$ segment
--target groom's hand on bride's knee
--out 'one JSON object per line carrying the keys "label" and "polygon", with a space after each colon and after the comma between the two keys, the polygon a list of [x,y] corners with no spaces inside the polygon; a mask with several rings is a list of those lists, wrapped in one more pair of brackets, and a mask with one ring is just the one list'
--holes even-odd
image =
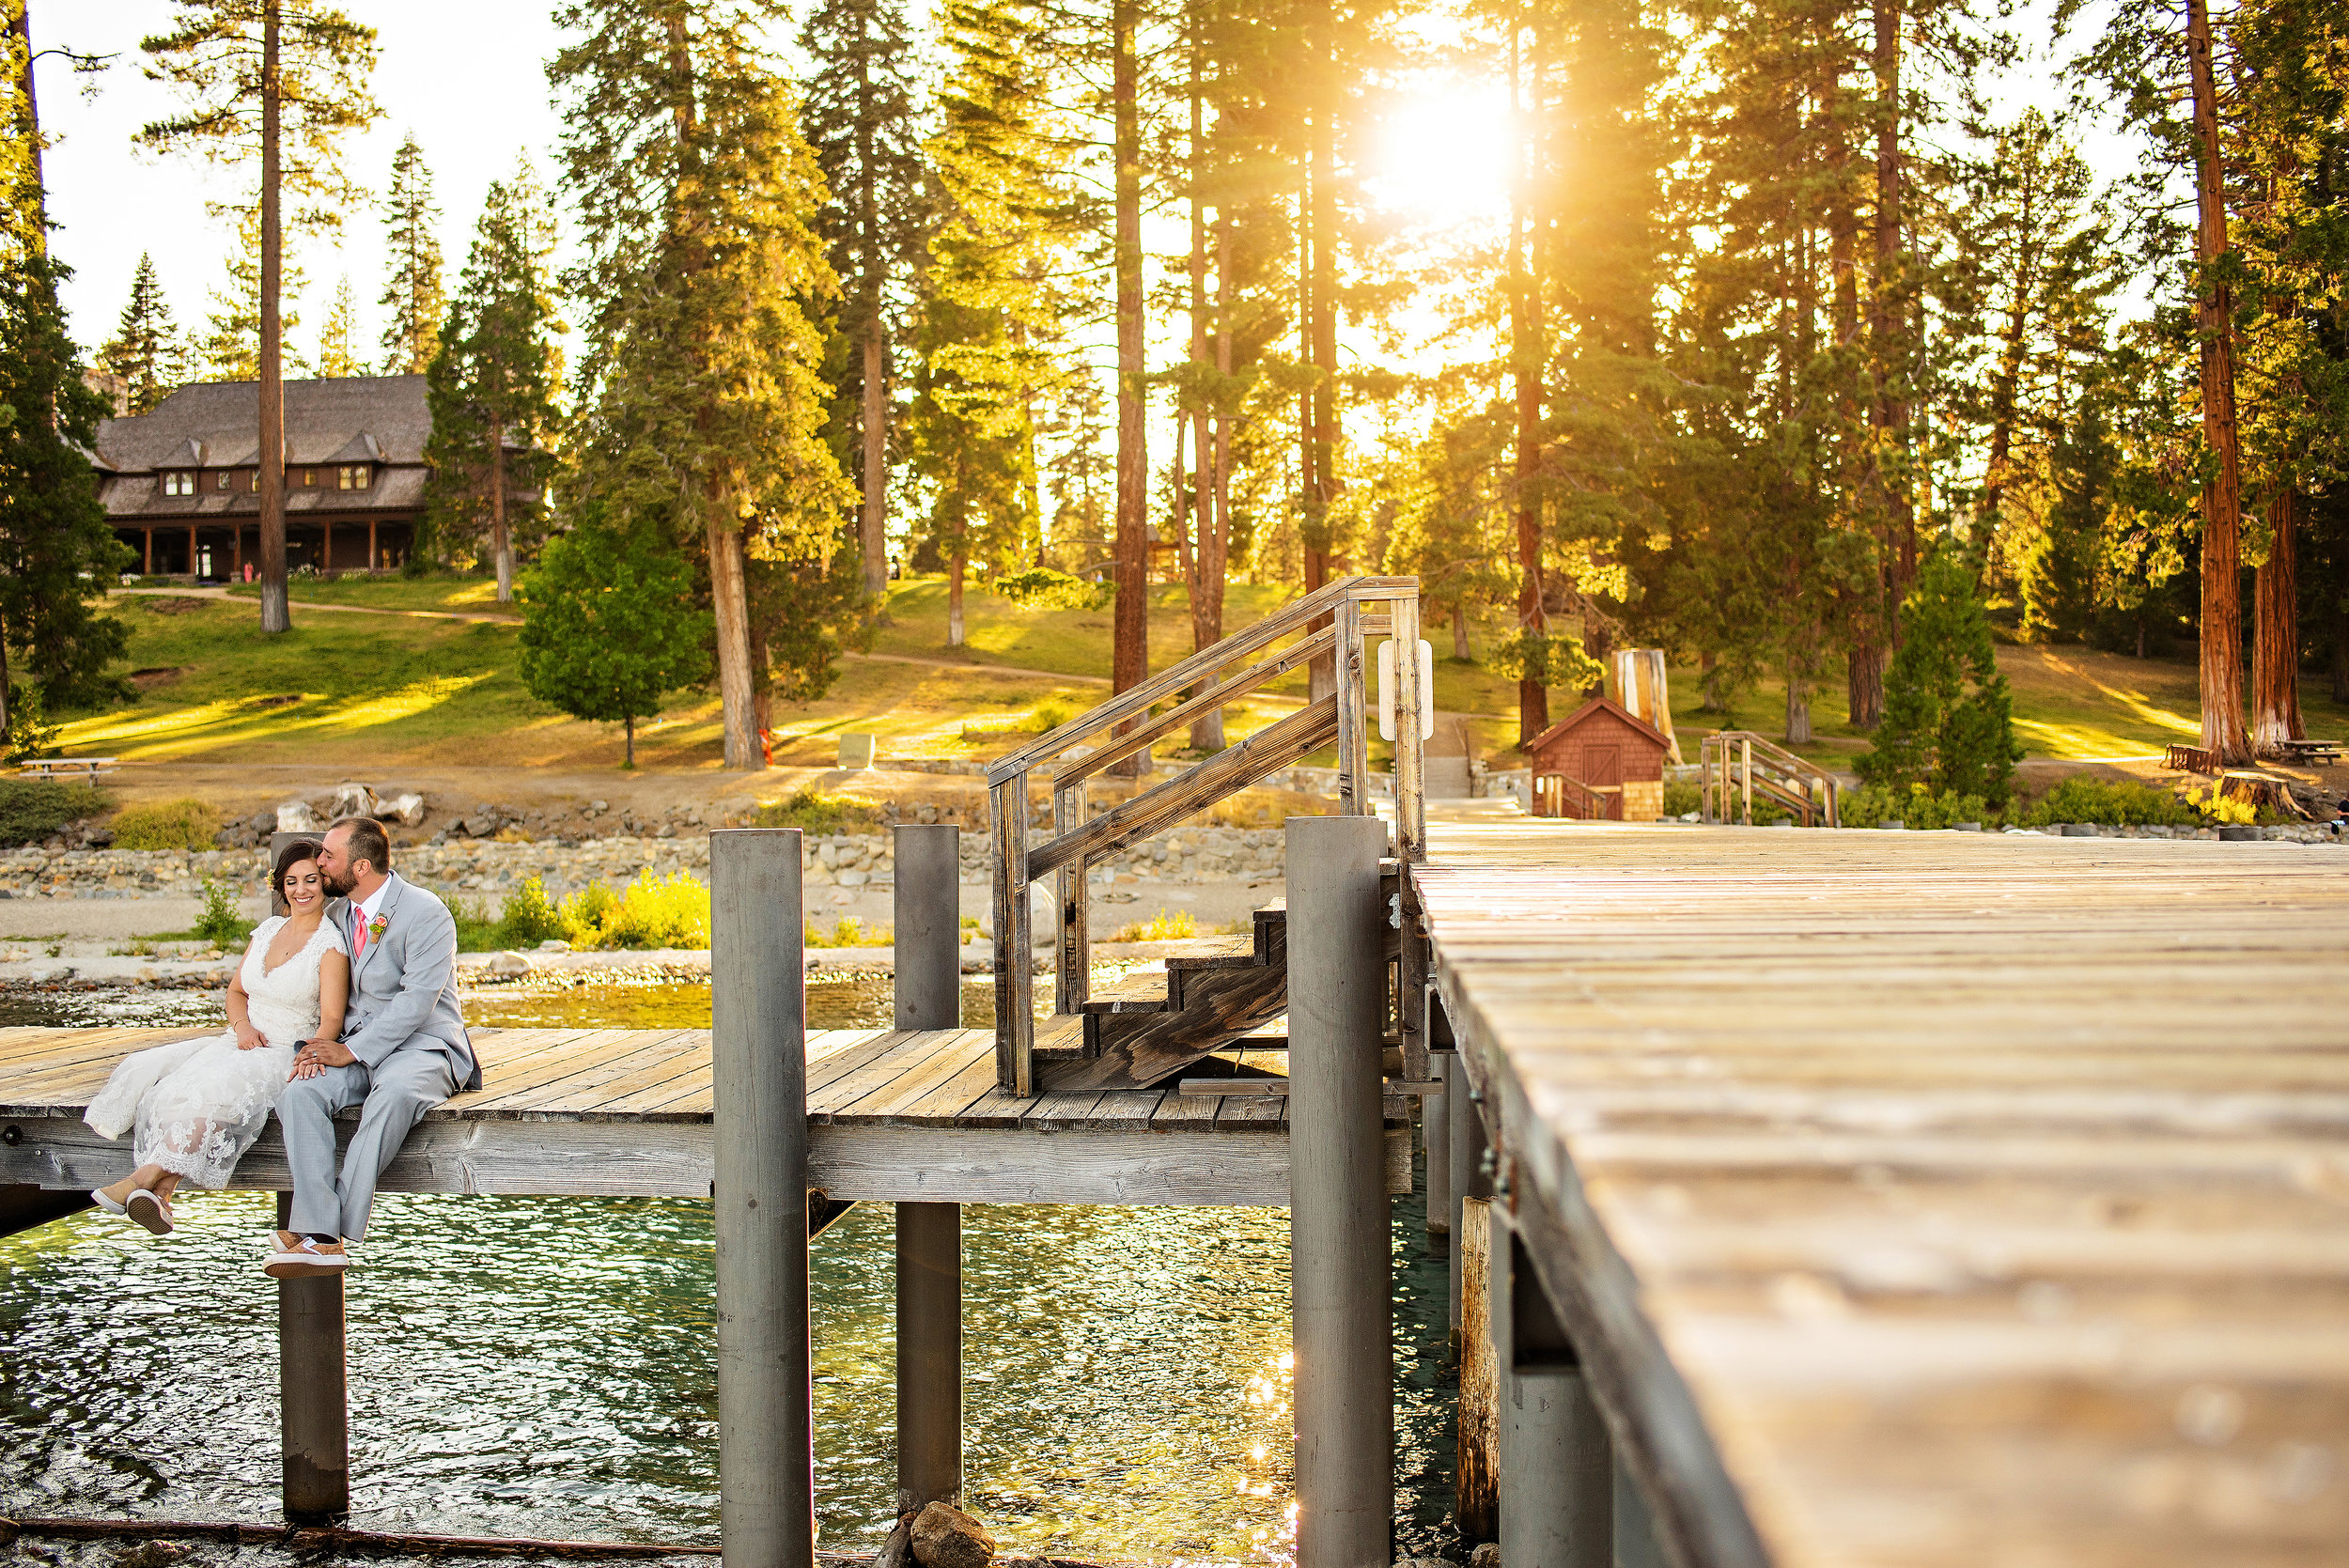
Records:
{"label": "groom's hand on bride's knee", "polygon": [[352,1053],[337,1040],[327,1039],[305,1042],[297,1053],[288,1080],[306,1079],[318,1076],[328,1068],[350,1064],[356,1060]]}

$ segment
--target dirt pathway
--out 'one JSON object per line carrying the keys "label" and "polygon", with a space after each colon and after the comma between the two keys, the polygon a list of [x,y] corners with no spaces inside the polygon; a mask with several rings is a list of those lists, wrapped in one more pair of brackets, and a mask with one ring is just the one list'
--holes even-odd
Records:
{"label": "dirt pathway", "polygon": [[[339,604],[297,598],[290,600],[289,609],[303,612],[317,611],[446,620],[461,622],[520,625],[521,617],[513,614],[482,613],[422,610]],[[114,593],[126,597],[189,598],[213,599],[248,604],[257,603],[249,598],[233,594],[227,588],[196,586],[186,588],[117,588]]]}

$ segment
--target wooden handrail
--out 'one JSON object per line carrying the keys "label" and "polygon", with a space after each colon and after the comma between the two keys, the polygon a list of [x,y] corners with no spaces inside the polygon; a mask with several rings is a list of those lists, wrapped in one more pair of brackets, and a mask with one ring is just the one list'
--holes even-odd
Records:
{"label": "wooden handrail", "polygon": [[[1706,821],[1727,821],[1739,815],[1750,825],[1750,798],[1742,813],[1732,814],[1731,754],[1735,749],[1748,798],[1755,787],[1799,815],[1805,826],[1812,826],[1815,815],[1830,828],[1839,826],[1839,787],[1831,773],[1751,731],[1718,731],[1703,738],[1700,759],[1703,815]],[[1717,787],[1720,810],[1717,817],[1715,810]]]}
{"label": "wooden handrail", "polygon": [[[1011,753],[988,769],[993,826],[997,1067],[1001,1086],[1022,1095],[1034,1092],[1029,888],[1057,873],[1058,970],[1055,1011],[1074,1014],[1086,1000],[1089,954],[1085,881],[1087,864],[1201,812],[1329,743],[1338,748],[1339,813],[1357,815],[1368,811],[1365,637],[1384,633],[1416,645],[1420,628],[1417,578],[1353,577],[1328,584]],[[1154,739],[1325,656],[1335,664],[1335,689],[1300,709],[1088,821],[1086,781],[1145,750]],[[1424,854],[1423,721],[1431,694],[1421,691],[1416,658],[1396,660],[1395,828],[1398,851],[1413,861]],[[1094,736],[1107,738],[1051,770],[1054,838],[1029,849],[1029,778]],[[1295,644],[1226,676],[1223,670],[1300,632]],[[1153,714],[1155,705],[1189,686],[1191,691],[1164,713]],[[1385,613],[1365,613],[1383,601]],[[1323,614],[1330,624],[1309,629]]]}
{"label": "wooden handrail", "polygon": [[991,765],[987,775],[990,787],[1057,756],[1087,736],[1142,717],[1159,701],[1293,632],[1343,603],[1409,594],[1416,602],[1417,578],[1356,577],[1339,580],[1305,596],[1206,649],[1194,654],[1106,703],[1072,720]]}

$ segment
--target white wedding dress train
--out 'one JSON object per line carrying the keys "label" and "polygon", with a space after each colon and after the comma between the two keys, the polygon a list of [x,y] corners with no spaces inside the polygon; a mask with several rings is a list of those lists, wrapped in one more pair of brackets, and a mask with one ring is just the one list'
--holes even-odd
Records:
{"label": "white wedding dress train", "polygon": [[102,1136],[115,1140],[134,1129],[134,1158],[139,1166],[155,1164],[198,1188],[219,1189],[259,1134],[288,1080],[297,1048],[320,1024],[320,964],[325,951],[348,952],[333,919],[324,919],[301,949],[272,970],[266,963],[270,943],[285,924],[285,917],[271,917],[255,930],[241,970],[251,1025],[268,1043],[250,1050],[240,1048],[233,1031],[135,1052],[122,1061],[86,1112],[85,1121]]}

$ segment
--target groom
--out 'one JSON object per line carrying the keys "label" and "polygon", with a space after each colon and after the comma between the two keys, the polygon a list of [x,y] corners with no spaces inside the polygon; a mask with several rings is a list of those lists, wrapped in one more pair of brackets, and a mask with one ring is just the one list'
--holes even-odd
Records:
{"label": "groom", "polygon": [[[366,817],[344,817],[329,828],[317,862],[328,891],[348,901],[339,920],[350,957],[350,994],[339,1041],[309,1042],[301,1048],[277,1109],[294,1187],[289,1230],[277,1232],[263,1272],[282,1280],[340,1273],[350,1265],[344,1241],[364,1236],[378,1178],[418,1119],[459,1089],[480,1089],[482,1077],[459,1011],[455,967],[458,943],[454,920],[437,897],[392,874],[388,841],[380,824]],[[336,1175],[334,1116],[353,1104],[362,1107],[360,1122]]]}

